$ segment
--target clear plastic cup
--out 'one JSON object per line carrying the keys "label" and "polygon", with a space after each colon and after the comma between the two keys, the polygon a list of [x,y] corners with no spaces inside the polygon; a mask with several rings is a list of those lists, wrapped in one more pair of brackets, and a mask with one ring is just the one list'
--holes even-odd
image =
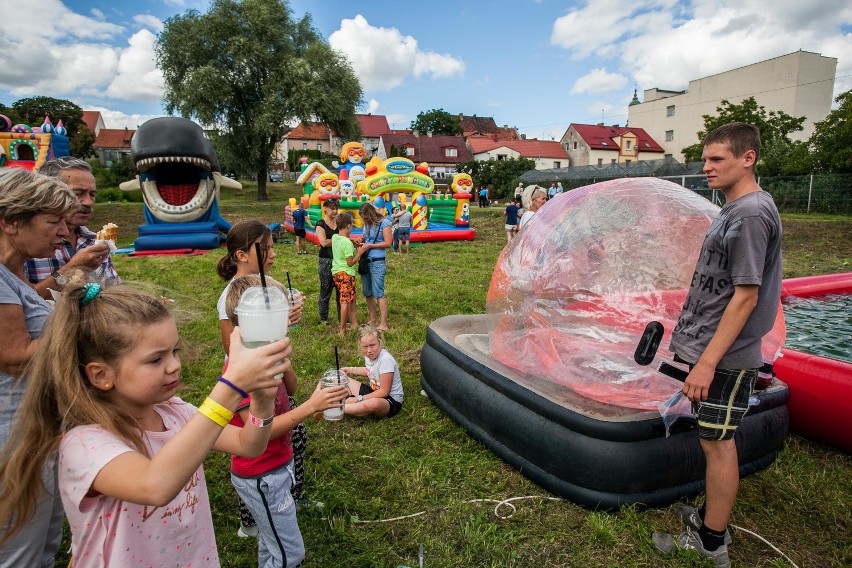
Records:
{"label": "clear plastic cup", "polygon": [[235,310],[237,316],[243,345],[248,348],[256,348],[279,340],[287,336],[288,322],[290,307],[289,301],[283,292],[277,288],[255,286],[247,289],[243,294]]}
{"label": "clear plastic cup", "polygon": [[[320,380],[321,388],[329,388],[341,386],[348,386],[349,380],[348,376],[343,371],[335,369],[328,369],[322,376]],[[323,417],[328,421],[340,421],[345,415],[344,409],[346,397],[344,397],[337,406],[323,410]]]}
{"label": "clear plastic cup", "polygon": [[[303,306],[304,302],[304,295],[298,290],[294,288],[287,288],[285,292],[285,296],[287,297],[291,311],[298,306]],[[297,323],[290,326],[292,328],[300,327],[298,326],[301,325]]]}

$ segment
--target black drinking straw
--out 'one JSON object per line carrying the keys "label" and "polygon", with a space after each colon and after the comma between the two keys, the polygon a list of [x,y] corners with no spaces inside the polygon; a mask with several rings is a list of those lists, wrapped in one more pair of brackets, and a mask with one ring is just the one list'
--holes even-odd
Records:
{"label": "black drinking straw", "polygon": [[293,294],[291,282],[289,273],[287,270],[286,274],[289,292],[290,292],[290,301],[293,302]]}
{"label": "black drinking straw", "polygon": [[267,285],[266,279],[263,267],[263,258],[261,252],[261,247],[259,242],[255,242],[255,248],[258,265],[259,274],[264,294],[265,302],[268,308],[270,303],[268,294]]}
{"label": "black drinking straw", "polygon": [[335,345],[334,350],[337,374],[338,383],[340,380],[340,369],[339,360],[338,347],[336,346]]}

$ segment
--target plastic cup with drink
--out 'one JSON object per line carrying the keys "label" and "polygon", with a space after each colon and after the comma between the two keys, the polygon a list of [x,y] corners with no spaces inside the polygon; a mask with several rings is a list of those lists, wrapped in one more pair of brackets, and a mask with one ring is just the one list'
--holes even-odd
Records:
{"label": "plastic cup with drink", "polygon": [[[349,379],[345,372],[338,369],[328,369],[322,376],[320,380],[321,388],[330,388],[342,386],[348,386]],[[327,409],[323,411],[323,417],[328,421],[340,421],[344,416],[345,398],[342,398],[338,406]]]}
{"label": "plastic cup with drink", "polygon": [[287,336],[288,322],[290,307],[289,300],[282,291],[274,287],[253,286],[247,289],[242,295],[235,311],[238,317],[239,326],[242,343],[247,348],[252,349],[275,342]]}

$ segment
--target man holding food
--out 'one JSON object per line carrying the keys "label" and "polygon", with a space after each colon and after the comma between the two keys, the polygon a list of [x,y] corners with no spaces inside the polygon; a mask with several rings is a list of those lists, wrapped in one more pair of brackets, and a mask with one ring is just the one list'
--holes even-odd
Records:
{"label": "man holding food", "polygon": [[48,288],[60,291],[70,282],[84,283],[93,279],[106,284],[121,284],[120,279],[111,261],[109,240],[115,241],[117,234],[117,226],[110,224],[104,227],[104,234],[92,232],[85,226],[92,213],[97,191],[95,179],[90,164],[78,158],[64,157],[45,162],[39,170],[40,174],[60,179],[74,192],[80,203],[80,209],[65,219],[72,242],[66,241],[56,250],[53,257],[27,260],[24,269],[26,278],[43,298],[50,299]]}

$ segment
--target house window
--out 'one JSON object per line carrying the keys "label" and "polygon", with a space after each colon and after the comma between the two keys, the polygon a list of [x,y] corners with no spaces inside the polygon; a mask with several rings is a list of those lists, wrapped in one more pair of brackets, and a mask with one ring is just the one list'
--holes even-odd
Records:
{"label": "house window", "polygon": [[675,116],[675,106],[673,105],[669,105],[671,106],[667,106],[666,112],[668,117]]}
{"label": "house window", "polygon": [[322,143],[318,143],[316,147],[317,151],[322,152]]}
{"label": "house window", "polygon": [[626,140],[626,148],[627,150],[631,150],[632,142],[631,140]]}
{"label": "house window", "polygon": [[308,148],[308,145],[305,141],[302,145],[302,149],[305,150],[309,149]]}
{"label": "house window", "polygon": [[611,160],[611,164],[614,164],[612,165],[616,164],[616,159],[614,158],[612,159]]}
{"label": "house window", "polygon": [[598,158],[597,163],[598,166],[602,166],[603,164],[603,160],[602,158]]}
{"label": "house window", "polygon": [[573,150],[577,150],[578,146],[578,144],[575,140],[573,143]]}
{"label": "house window", "polygon": [[409,146],[405,148],[405,155],[408,156],[413,156],[414,154],[414,147],[410,146]]}
{"label": "house window", "polygon": [[507,155],[505,154],[498,154],[497,156],[497,160],[499,161],[503,161],[507,159]]}
{"label": "house window", "polygon": [[674,131],[673,130],[669,130],[665,132],[665,139],[667,142],[672,141],[673,141],[674,133]]}
{"label": "house window", "polygon": [[553,163],[553,167],[554,169],[559,168],[561,168],[561,162],[559,161],[554,161]]}
{"label": "house window", "polygon": [[458,156],[458,152],[456,148],[445,148],[445,156],[448,157],[456,157]]}

